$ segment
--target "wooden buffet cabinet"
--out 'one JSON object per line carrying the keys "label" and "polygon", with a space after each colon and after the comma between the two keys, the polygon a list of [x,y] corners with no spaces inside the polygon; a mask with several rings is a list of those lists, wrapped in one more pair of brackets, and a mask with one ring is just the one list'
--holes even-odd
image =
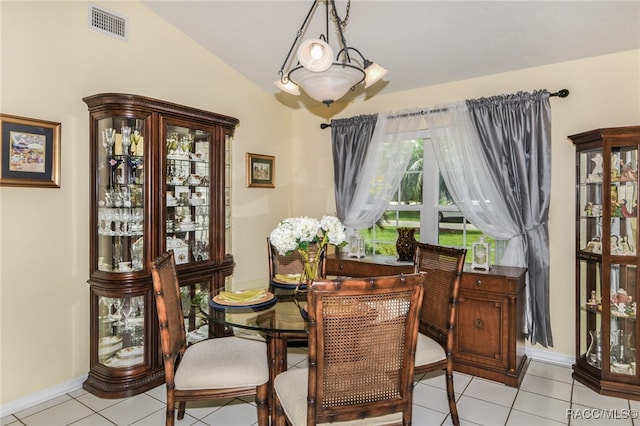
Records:
{"label": "wooden buffet cabinet", "polygon": [[164,372],[159,344],[158,323],[149,268],[150,261],[167,250],[174,250],[181,287],[181,298],[187,329],[187,340],[191,343],[208,338],[217,331],[195,308],[199,301],[208,299],[210,292],[223,286],[229,281],[234,269],[230,233],[231,138],[238,123],[238,119],[137,95],[104,93],[83,98],[89,109],[91,166],[90,205],[90,368],[84,389],[102,398],[123,398],[143,392],[164,383]]}
{"label": "wooden buffet cabinet", "polygon": [[[458,318],[454,354],[454,367],[457,371],[501,382],[509,386],[518,387],[526,371],[528,363],[525,353],[525,341],[523,331],[526,269],[500,266],[493,266],[489,272],[472,270],[467,264],[462,278],[457,311]],[[349,257],[346,253],[327,255],[325,270],[326,275],[365,277],[413,272],[413,265],[406,262],[396,262],[393,256],[375,256],[358,259]]]}

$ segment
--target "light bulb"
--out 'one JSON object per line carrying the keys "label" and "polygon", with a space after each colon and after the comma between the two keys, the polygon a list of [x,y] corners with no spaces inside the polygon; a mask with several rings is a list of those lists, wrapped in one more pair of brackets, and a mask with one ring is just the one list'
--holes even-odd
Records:
{"label": "light bulb", "polygon": [[310,54],[312,58],[317,60],[321,58],[324,52],[324,49],[322,45],[318,43],[313,43],[311,49]]}

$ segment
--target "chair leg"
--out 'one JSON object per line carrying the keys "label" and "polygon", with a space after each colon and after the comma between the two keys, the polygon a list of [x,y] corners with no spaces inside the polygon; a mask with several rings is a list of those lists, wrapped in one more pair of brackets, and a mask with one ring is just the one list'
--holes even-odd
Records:
{"label": "chair leg", "polygon": [[447,396],[450,412],[452,422],[454,426],[459,426],[459,419],[458,415],[454,389],[453,376],[453,366],[451,360],[450,360],[446,368],[446,384]]}
{"label": "chair leg", "polygon": [[169,389],[167,389],[167,398],[166,421],[166,426],[174,426],[175,418],[174,420],[175,414],[175,400],[173,392]]}
{"label": "chair leg", "polygon": [[178,413],[177,418],[178,420],[182,420],[184,418],[186,407],[186,401],[180,401],[178,404]]}
{"label": "chair leg", "polygon": [[269,387],[268,383],[260,385],[256,387],[256,396],[255,400],[257,408],[258,426],[269,426]]}
{"label": "chair leg", "polygon": [[274,407],[272,407],[273,413],[272,412],[273,419],[272,426],[287,426],[287,419],[279,399],[276,392],[274,390],[274,394],[273,398],[274,402]]}

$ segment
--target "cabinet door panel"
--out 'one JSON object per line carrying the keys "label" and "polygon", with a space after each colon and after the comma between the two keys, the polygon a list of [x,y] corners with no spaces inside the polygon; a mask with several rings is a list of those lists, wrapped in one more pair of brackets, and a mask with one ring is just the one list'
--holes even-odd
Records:
{"label": "cabinet door panel", "polygon": [[489,364],[502,365],[504,361],[503,335],[504,329],[504,307],[501,300],[488,298],[460,296],[457,312],[458,320],[456,334],[456,348],[455,352],[457,358],[477,361],[478,357],[482,358],[482,363]]}

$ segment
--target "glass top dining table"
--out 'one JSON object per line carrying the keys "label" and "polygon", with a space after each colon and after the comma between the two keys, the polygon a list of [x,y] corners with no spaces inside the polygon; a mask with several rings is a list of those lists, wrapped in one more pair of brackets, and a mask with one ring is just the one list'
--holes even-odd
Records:
{"label": "glass top dining table", "polygon": [[308,336],[308,323],[303,315],[303,309],[306,305],[306,292],[295,294],[291,292],[285,292],[275,295],[271,301],[250,306],[226,306],[215,303],[216,297],[223,289],[213,293],[207,308],[201,305],[201,310],[209,319],[213,328],[218,330],[213,336],[221,337],[232,333],[242,335],[239,329],[255,331],[266,340],[270,382],[269,391],[270,395],[269,400],[273,415],[273,397],[272,384],[276,376],[287,369],[287,344],[289,340],[306,340]]}

